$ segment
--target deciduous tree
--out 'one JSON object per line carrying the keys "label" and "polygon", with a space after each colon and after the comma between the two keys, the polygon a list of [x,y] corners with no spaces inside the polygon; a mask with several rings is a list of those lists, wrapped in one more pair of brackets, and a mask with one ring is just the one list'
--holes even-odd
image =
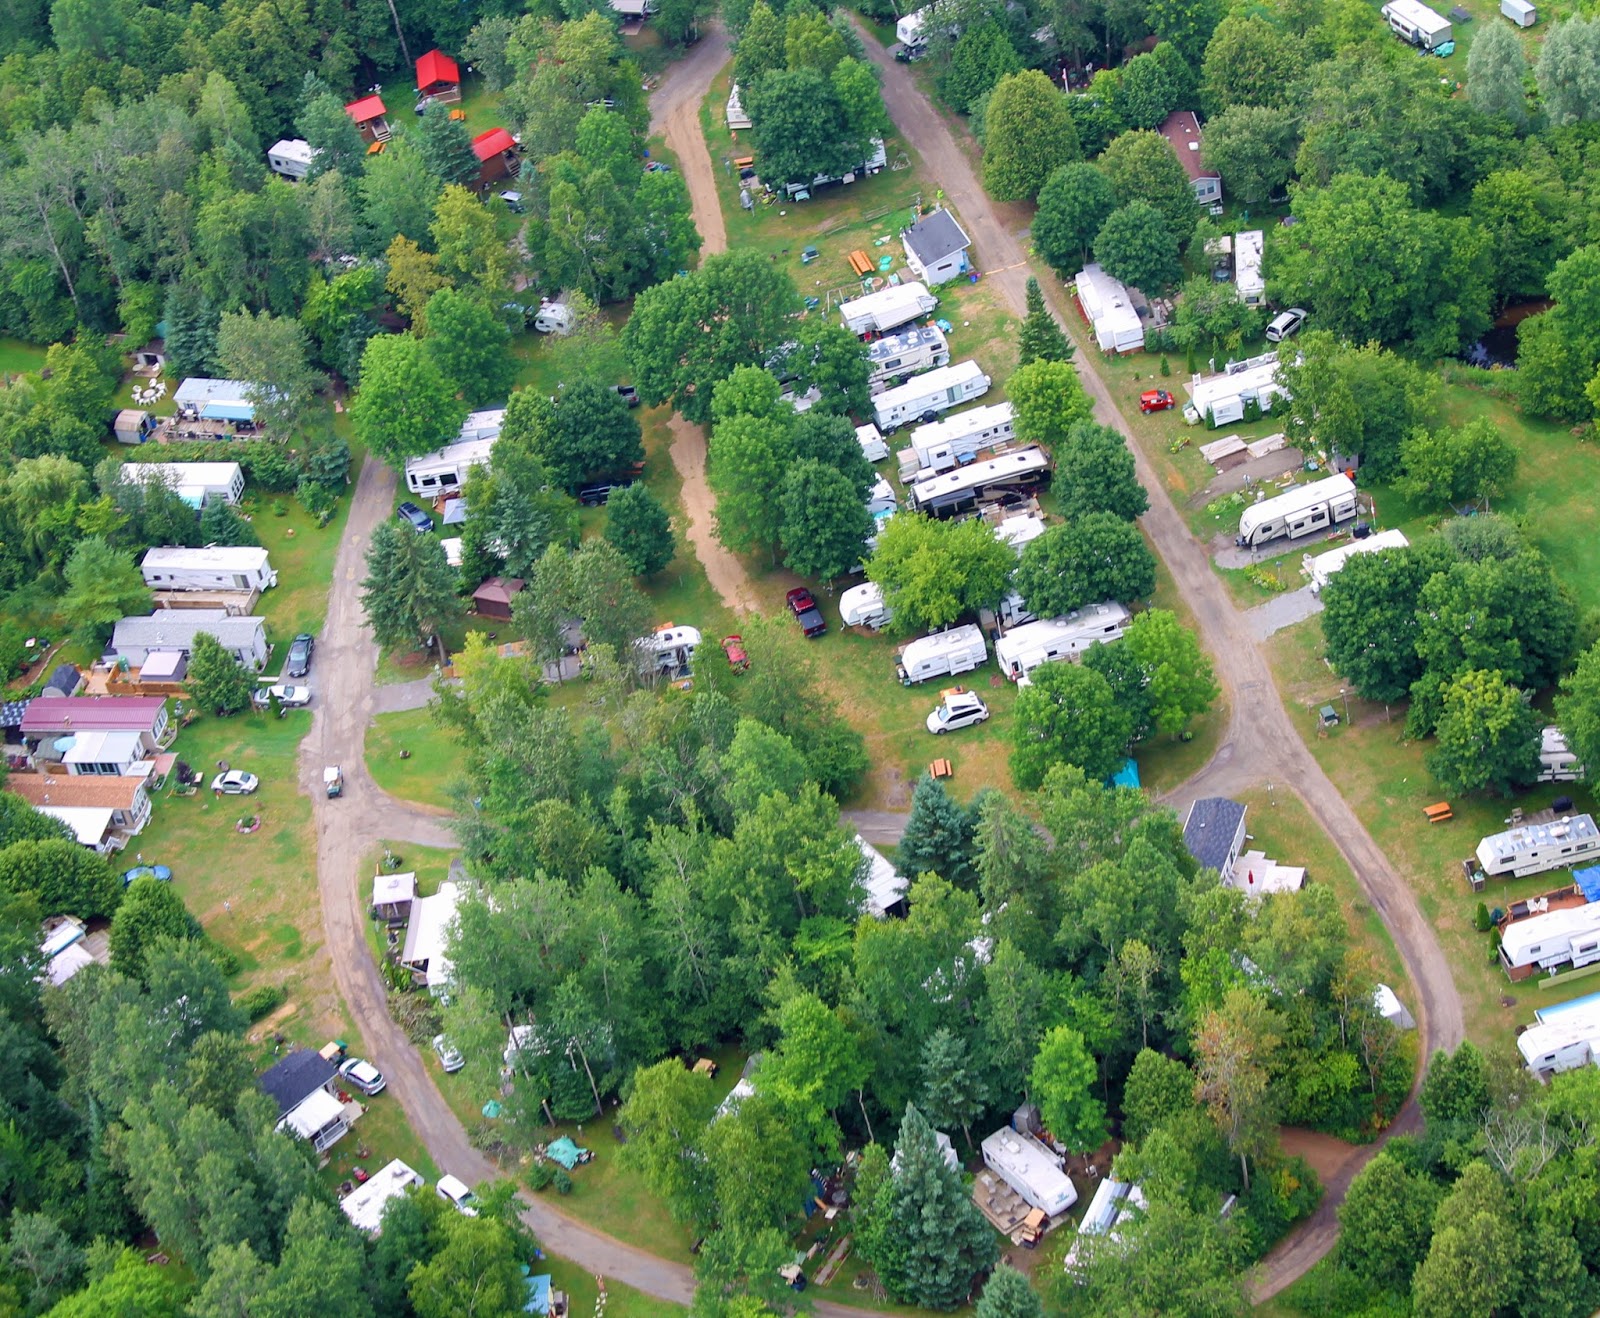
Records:
{"label": "deciduous tree", "polygon": [[112,548],[102,536],[90,536],[77,542],[68,558],[64,572],[67,589],[60,602],[63,609],[76,622],[103,628],[126,616],[150,612],[152,595],[131,553]]}
{"label": "deciduous tree", "polygon": [[676,550],[671,516],[645,484],[638,482],[615,493],[608,499],[605,538],[614,545],[633,571],[640,576],[654,575],[671,562]]}
{"label": "deciduous tree", "polygon": [[369,451],[397,467],[407,458],[439,449],[458,435],[466,410],[423,342],[409,335],[377,335],[368,342],[362,356],[361,388],[350,410],[354,435]]}
{"label": "deciduous tree", "polygon": [[1474,40],[1467,62],[1467,96],[1473,108],[1486,115],[1501,117],[1518,130],[1526,126],[1528,116],[1525,84],[1529,69],[1521,41],[1509,27],[1497,24],[1481,33],[1485,40]]}
{"label": "deciduous tree", "polygon": [[1293,110],[1278,105],[1234,105],[1207,123],[1202,144],[1202,157],[1207,167],[1218,172],[1228,193],[1247,205],[1262,205],[1283,192],[1293,173],[1293,161],[1299,146],[1299,126]]}
{"label": "deciduous tree", "polygon": [[1401,446],[1401,461],[1406,473],[1400,486],[1415,497],[1430,497],[1450,504],[1483,499],[1499,494],[1515,476],[1518,460],[1517,449],[1491,420],[1481,416],[1457,428],[1443,427],[1431,431],[1417,430]]}
{"label": "deciduous tree", "polygon": [[110,951],[115,968],[135,980],[143,981],[147,971],[147,959],[155,945],[163,938],[182,939],[190,932],[192,920],[181,899],[169,884],[150,877],[143,877],[134,880],[128,887],[112,921],[110,933]]}
{"label": "deciduous tree", "polygon": [[1183,1062],[1145,1047],[1138,1053],[1128,1074],[1124,1089],[1122,1132],[1124,1140],[1139,1145],[1166,1122],[1194,1109],[1195,1074]]}
{"label": "deciduous tree", "polygon": [[1038,1103],[1045,1128],[1073,1152],[1087,1153],[1097,1149],[1107,1136],[1105,1106],[1094,1093],[1099,1071],[1080,1033],[1066,1026],[1056,1026],[1043,1037],[1030,1074],[1030,1096]]}
{"label": "deciduous tree", "polygon": [[1155,586],[1155,559],[1136,527],[1111,513],[1095,513],[1052,527],[1025,547],[1014,584],[1031,609],[1041,617],[1063,615],[1090,603],[1109,601],[1131,602],[1149,597]]}
{"label": "deciduous tree", "polygon": [[1081,157],[1077,134],[1065,98],[1046,75],[1036,70],[1025,70],[1000,79],[989,95],[984,123],[983,183],[990,195],[1001,201],[1032,200],[1055,169]]}
{"label": "deciduous tree", "polygon": [[1049,770],[1057,764],[1078,765],[1090,779],[1101,780],[1113,774],[1126,758],[1130,735],[1128,716],[1118,705],[1108,682],[1100,673],[1081,665],[1063,662],[1042,663],[1030,675],[1030,685],[1019,692],[1014,715],[1014,742],[1011,757],[1012,772],[1018,784],[1028,790],[1041,784]]}
{"label": "deciduous tree", "polygon": [[1125,206],[1132,202],[1145,202],[1160,212],[1173,238],[1181,245],[1193,234],[1198,217],[1193,188],[1171,145],[1158,133],[1148,130],[1134,130],[1123,133],[1110,144],[1097,163],[1110,182],[1119,205]]}
{"label": "deciduous tree", "polygon": [[1038,206],[1031,232],[1035,249],[1064,278],[1070,278],[1086,261],[1093,242],[1105,221],[1117,206],[1116,193],[1107,175],[1094,164],[1077,162],[1055,169],[1038,194]]}
{"label": "deciduous tree", "polygon": [[1167,609],[1149,609],[1137,616],[1128,628],[1121,646],[1143,674],[1150,714],[1155,730],[1171,737],[1181,734],[1191,721],[1207,712],[1219,693],[1210,662],[1199,645],[1197,636]]}
{"label": "deciduous tree", "polygon": [[630,1138],[620,1155],[627,1166],[639,1172],[654,1195],[664,1203],[676,1221],[705,1223],[710,1215],[710,1176],[699,1146],[717,1102],[709,1078],[690,1069],[674,1057],[635,1072],[626,1100],[617,1119]]}
{"label": "deciduous tree", "polygon": [[426,310],[426,347],[447,386],[452,384],[469,407],[504,399],[516,375],[516,362],[510,351],[510,338],[504,322],[479,295],[443,287],[430,296]]}
{"label": "deciduous tree", "polygon": [[1270,1081],[1270,1067],[1281,1040],[1279,1018],[1256,994],[1245,988],[1233,988],[1225,995],[1221,1007],[1206,1014],[1194,1039],[1198,1076],[1195,1094],[1207,1107],[1230,1148],[1239,1159],[1244,1186],[1249,1189],[1251,1159],[1260,1157],[1269,1147],[1274,1135],[1274,1096]]}
{"label": "deciduous tree", "polygon": [[1108,274],[1126,284],[1155,292],[1164,292],[1177,282],[1182,273],[1177,244],[1161,212],[1148,203],[1135,201],[1118,208],[1106,219],[1094,241],[1094,256]]}
{"label": "deciduous tree", "polygon": [[1497,672],[1467,670],[1457,675],[1443,687],[1441,712],[1436,729],[1437,747],[1428,758],[1428,768],[1438,782],[1450,793],[1464,793],[1488,788],[1508,797],[1513,787],[1534,782],[1539,770],[1539,717],[1525,702],[1523,693]]}
{"label": "deciduous tree", "polygon": [[320,378],[308,365],[306,336],[297,319],[274,316],[265,311],[253,316],[246,310],[222,315],[215,348],[220,365],[231,377],[247,381],[246,395],[269,434],[283,440],[294,436],[310,405]]}
{"label": "deciduous tree", "polygon": [[1019,368],[1007,382],[1007,395],[1014,408],[1016,433],[1019,440],[1053,447],[1062,443],[1074,425],[1090,417],[1092,406],[1072,363],[1062,360],[1035,360]]}
{"label": "deciduous tree", "polygon": [[1575,16],[1553,26],[1543,42],[1535,70],[1542,104],[1552,123],[1561,126],[1593,119],[1600,114],[1600,20]]}
{"label": "deciduous tree", "polygon": [[1414,1174],[1387,1151],[1374,1158],[1355,1177],[1338,1212],[1340,1227],[1339,1262],[1372,1284],[1402,1291],[1408,1290],[1412,1274],[1428,1250],[1433,1220],[1440,1196],[1432,1181]]}
{"label": "deciduous tree", "polygon": [[1205,141],[1208,146],[1216,119],[1235,106],[1278,106],[1287,103],[1308,64],[1305,38],[1261,14],[1230,14],[1218,24],[1207,45],[1202,70],[1202,96],[1211,119],[1206,128]]}
{"label": "deciduous tree", "polygon": [[846,475],[811,458],[791,466],[779,491],[779,507],[782,519],[780,537],[788,567],[802,575],[827,580],[840,576],[862,561],[866,540],[873,530],[873,519]]}
{"label": "deciduous tree", "polygon": [[907,634],[941,626],[978,607],[995,605],[1004,597],[1017,561],[1013,552],[982,519],[954,522],[918,517],[900,516],[890,519],[880,534],[877,547],[867,564],[867,576],[883,588],[885,601],[893,611],[895,629]]}

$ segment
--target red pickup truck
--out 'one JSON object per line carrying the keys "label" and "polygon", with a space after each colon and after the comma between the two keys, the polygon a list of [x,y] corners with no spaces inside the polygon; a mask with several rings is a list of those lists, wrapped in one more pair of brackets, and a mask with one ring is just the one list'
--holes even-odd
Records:
{"label": "red pickup truck", "polygon": [[806,638],[814,638],[825,634],[827,628],[825,619],[808,589],[796,588],[789,591],[786,596],[786,603],[797,619]]}

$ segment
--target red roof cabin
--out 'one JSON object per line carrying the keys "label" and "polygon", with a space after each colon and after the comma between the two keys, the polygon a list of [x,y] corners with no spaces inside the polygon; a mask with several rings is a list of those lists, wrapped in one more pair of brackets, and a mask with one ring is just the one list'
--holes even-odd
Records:
{"label": "red roof cabin", "polygon": [[359,129],[364,139],[370,143],[387,142],[392,134],[386,118],[386,108],[380,96],[372,94],[345,105],[346,110]]}
{"label": "red roof cabin", "polygon": [[472,143],[474,152],[481,165],[477,186],[482,192],[499,180],[515,176],[520,172],[521,163],[516,142],[507,130],[497,127],[475,136]]}
{"label": "red roof cabin", "polygon": [[455,61],[435,48],[416,61],[417,93],[422,102],[452,103],[459,102],[461,98],[459,69]]}

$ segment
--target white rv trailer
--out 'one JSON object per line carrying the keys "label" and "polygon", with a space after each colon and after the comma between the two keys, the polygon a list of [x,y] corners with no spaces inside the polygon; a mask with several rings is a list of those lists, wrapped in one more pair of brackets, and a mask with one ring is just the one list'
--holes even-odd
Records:
{"label": "white rv trailer", "polygon": [[1512,876],[1521,877],[1559,868],[1566,868],[1600,855],[1600,833],[1589,813],[1562,817],[1548,822],[1521,825],[1483,838],[1476,848],[1476,857],[1484,874],[1490,877]]}
{"label": "white rv trailer", "polygon": [[1239,300],[1249,307],[1260,307],[1265,297],[1265,282],[1262,273],[1264,246],[1264,234],[1262,229],[1237,233],[1234,239],[1234,283]]}
{"label": "white rv trailer", "polygon": [[1542,1079],[1557,1073],[1590,1065],[1600,1065],[1600,1011],[1591,1006],[1563,1014],[1549,1021],[1539,1020],[1526,1028],[1516,1041],[1528,1071]]}
{"label": "white rv trailer", "polygon": [[888,162],[885,144],[881,138],[870,138],[871,152],[867,157],[839,175],[818,173],[809,181],[794,181],[783,184],[785,195],[792,201],[810,200],[811,190],[835,183],[851,184],[859,177],[875,175],[884,169]]}
{"label": "white rv trailer", "polygon": [[481,410],[468,415],[455,442],[435,452],[406,460],[404,470],[407,487],[412,493],[431,497],[460,489],[474,466],[488,466],[493,445],[503,425],[505,408]]}
{"label": "white rv trailer", "polygon": [[1015,413],[1012,403],[1004,402],[969,409],[917,427],[911,434],[911,447],[898,453],[901,480],[914,479],[919,472],[943,473],[970,459],[980,452],[1010,442],[1015,438]]}
{"label": "white rv trailer", "polygon": [[1077,1192],[1071,1180],[1062,1169],[1059,1158],[1031,1135],[1023,1134],[1007,1126],[986,1137],[980,1146],[985,1166],[1010,1186],[1024,1202],[1052,1217],[1066,1212],[1077,1201]]}
{"label": "white rv trailer", "polygon": [[1112,642],[1122,637],[1129,619],[1129,612],[1121,603],[1105,602],[1084,607],[1065,616],[1030,623],[1017,627],[1003,635],[995,644],[996,659],[1005,677],[1027,686],[1030,673],[1043,663],[1062,660],[1077,660],[1092,644]]}
{"label": "white rv trailer", "polygon": [[1289,395],[1278,381],[1278,354],[1274,351],[1252,358],[1230,363],[1222,373],[1208,377],[1194,376],[1186,386],[1190,396],[1185,415],[1190,411],[1213,428],[1244,420],[1247,405],[1253,401],[1263,413],[1270,412],[1275,399]]}
{"label": "white rv trailer", "polygon": [[920,372],[946,366],[950,363],[948,343],[943,332],[935,325],[912,326],[871,342],[868,346],[869,372],[869,388],[877,392]]}
{"label": "white rv trailer", "polygon": [[1518,27],[1525,28],[1533,26],[1537,21],[1537,6],[1529,0],[1501,0],[1500,13],[1509,19]]}
{"label": "white rv trailer", "polygon": [[893,612],[885,603],[881,587],[876,583],[869,581],[848,589],[840,595],[841,622],[846,626],[863,626],[873,630],[880,630],[892,620]]}
{"label": "white rv trailer", "polygon": [[1125,286],[1105,273],[1099,264],[1088,264],[1075,278],[1076,293],[1081,310],[1094,333],[1097,344],[1103,351],[1119,353],[1143,349],[1145,333],[1144,327]]}
{"label": "white rv trailer", "polygon": [[938,302],[922,283],[914,281],[886,287],[875,292],[841,303],[839,309],[842,322],[852,334],[884,333],[898,328],[933,310]]}
{"label": "white rv trailer", "polygon": [[1409,541],[1399,529],[1390,529],[1363,539],[1355,540],[1336,549],[1317,555],[1304,555],[1302,572],[1310,578],[1310,586],[1313,594],[1319,594],[1330,578],[1343,568],[1352,557],[1391,549],[1408,547]]}
{"label": "white rv trailer", "polygon": [[934,678],[972,671],[988,660],[987,643],[980,628],[975,624],[969,624],[920,638],[905,646],[897,659],[896,670],[901,682],[907,686]]}
{"label": "white rv trailer", "polygon": [[1038,621],[1037,614],[1031,610],[1018,592],[1012,591],[1001,602],[995,612],[995,621],[1001,633],[1007,632],[1020,626]]}
{"label": "white rv trailer", "polygon": [[1026,545],[1043,534],[1047,528],[1041,514],[1025,513],[1003,519],[994,527],[997,538],[1007,544],[1020,556]]}
{"label": "white rv trailer", "polygon": [[889,458],[890,451],[877,427],[871,423],[856,427],[856,436],[864,456],[870,464]]}
{"label": "white rv trailer", "polygon": [[898,19],[896,25],[896,40],[908,47],[919,47],[927,42],[926,20],[933,7],[930,5]]}
{"label": "white rv trailer", "polygon": [[1443,45],[1452,41],[1452,28],[1448,20],[1418,0],[1389,0],[1380,11],[1393,32],[1402,39],[1423,50],[1434,51]]}
{"label": "white rv trailer", "polygon": [[873,402],[876,423],[883,432],[890,432],[909,421],[930,416],[981,397],[991,386],[991,379],[976,362],[970,360],[937,369],[878,395]]}
{"label": "white rv trailer", "polygon": [[664,625],[647,636],[639,638],[633,643],[640,653],[641,665],[661,675],[682,675],[688,671],[694,654],[702,639],[700,631],[691,626]]}
{"label": "white rv trailer", "polygon": [[1570,748],[1560,728],[1555,725],[1544,726],[1541,733],[1540,765],[1539,782],[1581,781],[1585,776],[1586,768]]}
{"label": "white rv trailer", "polygon": [[1254,547],[1280,536],[1299,538],[1354,518],[1358,513],[1357,491],[1349,477],[1342,474],[1292,488],[1278,495],[1261,501],[1246,509],[1241,518],[1237,544],[1242,547]]}
{"label": "white rv trailer", "polygon": [[1048,479],[1050,472],[1049,457],[1039,447],[1031,447],[970,464],[944,474],[927,474],[912,483],[908,492],[908,507],[937,516],[950,516],[973,507],[981,500],[1008,491],[1037,485]]}
{"label": "white rv trailer", "polygon": [[1600,961],[1600,903],[1591,903],[1578,907],[1565,907],[1513,921],[1503,927],[1500,945],[1502,966],[1513,979],[1522,979],[1540,971],[1550,972],[1563,968],[1577,968]]}
{"label": "white rv trailer", "polygon": [[144,555],[140,565],[145,585],[154,590],[177,592],[190,591],[263,591],[277,585],[278,578],[264,547],[213,546],[199,548],[177,547],[151,547]]}

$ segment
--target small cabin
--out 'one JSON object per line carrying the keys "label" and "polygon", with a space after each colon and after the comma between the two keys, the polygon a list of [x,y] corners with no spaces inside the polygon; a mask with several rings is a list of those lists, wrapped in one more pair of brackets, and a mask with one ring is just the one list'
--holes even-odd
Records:
{"label": "small cabin", "polygon": [[371,144],[386,143],[392,135],[392,129],[386,118],[387,110],[381,97],[375,93],[349,103],[344,108],[359,130],[363,139]]}
{"label": "small cabin", "polygon": [[113,432],[119,443],[130,445],[143,444],[155,430],[157,424],[148,412],[138,409],[121,409],[113,420]]}
{"label": "small cabin", "polygon": [[461,97],[459,69],[456,62],[435,48],[416,61],[416,77],[418,98],[424,105],[431,102],[452,104],[460,101]]}
{"label": "small cabin", "polygon": [[485,131],[473,138],[472,147],[479,164],[478,191],[483,191],[502,179],[516,176],[520,173],[521,161],[516,141],[508,131],[500,126]]}

